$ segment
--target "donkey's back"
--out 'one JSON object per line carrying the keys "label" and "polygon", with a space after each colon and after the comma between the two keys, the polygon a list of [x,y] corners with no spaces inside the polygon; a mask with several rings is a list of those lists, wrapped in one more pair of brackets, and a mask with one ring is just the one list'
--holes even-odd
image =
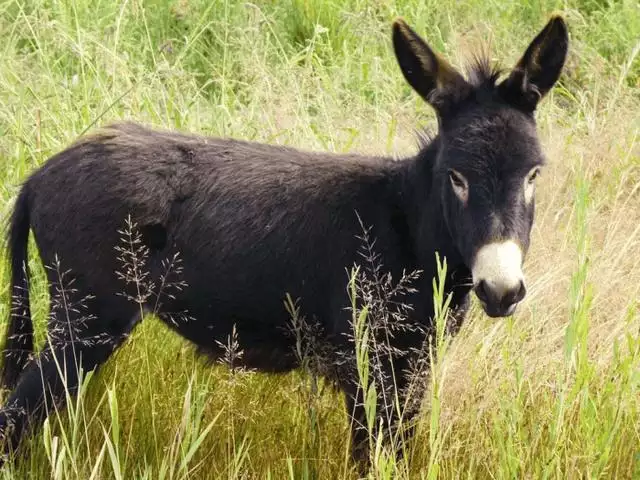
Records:
{"label": "donkey's back", "polygon": [[[96,296],[91,302],[99,317],[117,307],[116,330],[130,324],[140,308],[121,295],[136,298],[201,347],[213,350],[217,340],[223,340],[235,324],[243,343],[250,366],[272,371],[292,367],[290,338],[279,333],[290,320],[283,304],[284,294],[303,299],[303,311],[323,324],[329,335],[343,333],[347,328],[347,268],[358,261],[360,219],[376,226],[376,236],[381,245],[392,245],[385,260],[400,269],[408,263],[397,246],[404,243],[391,226],[399,208],[387,186],[395,170],[390,159],[315,153],[259,143],[164,132],[129,123],[113,125],[83,139],[54,157],[29,179],[25,186],[32,228],[44,264],[51,266],[58,257],[62,267],[82,290]],[[122,248],[145,253],[136,275],[149,274],[147,282],[158,285],[165,281],[166,262],[178,255],[180,278],[174,271],[173,282],[187,284],[181,291],[149,295],[143,302],[126,282],[135,259]],[[346,321],[329,323],[326,319],[338,317]],[[136,225],[126,232],[128,217]]]}

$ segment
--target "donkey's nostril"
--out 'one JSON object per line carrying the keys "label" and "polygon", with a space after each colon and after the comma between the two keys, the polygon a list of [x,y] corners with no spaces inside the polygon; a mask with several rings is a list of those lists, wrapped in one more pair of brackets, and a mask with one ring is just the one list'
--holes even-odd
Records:
{"label": "donkey's nostril", "polygon": [[527,291],[525,284],[523,280],[520,280],[520,286],[516,295],[513,303],[518,303],[524,299],[526,295]]}
{"label": "donkey's nostril", "polygon": [[485,303],[489,303],[490,299],[490,294],[488,288],[487,282],[484,280],[480,280],[479,282],[474,289],[477,297],[483,302]]}
{"label": "donkey's nostril", "polygon": [[521,279],[517,286],[505,292],[505,293],[501,300],[502,305],[506,307],[519,303],[526,295],[526,288],[524,283]]}

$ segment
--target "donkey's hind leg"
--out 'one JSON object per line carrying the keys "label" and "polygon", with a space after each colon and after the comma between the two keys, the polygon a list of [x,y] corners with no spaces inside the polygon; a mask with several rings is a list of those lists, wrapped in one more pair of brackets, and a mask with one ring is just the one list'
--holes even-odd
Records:
{"label": "donkey's hind leg", "polygon": [[128,335],[139,316],[133,306],[124,304],[122,298],[117,298],[108,304],[110,308],[99,309],[94,305],[95,316],[81,316],[68,311],[59,315],[50,322],[48,341],[40,354],[29,363],[22,373],[15,388],[9,396],[0,412],[0,438],[2,445],[0,453],[7,454],[15,449],[29,428],[38,428],[53,409],[63,407],[68,394],[75,397],[79,386],[80,369],[85,374],[103,364]]}

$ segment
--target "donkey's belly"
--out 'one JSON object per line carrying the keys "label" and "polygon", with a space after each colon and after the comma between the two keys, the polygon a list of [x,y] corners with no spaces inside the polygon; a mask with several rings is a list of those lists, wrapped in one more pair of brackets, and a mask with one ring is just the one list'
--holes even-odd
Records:
{"label": "donkey's belly", "polygon": [[244,367],[261,371],[274,372],[285,372],[296,368],[299,363],[297,359],[295,334],[284,321],[281,327],[262,323],[256,319],[225,318],[225,317],[208,320],[207,317],[194,316],[184,319],[178,319],[165,315],[161,315],[162,319],[181,335],[195,344],[199,352],[204,354],[217,363],[222,363],[232,367]]}

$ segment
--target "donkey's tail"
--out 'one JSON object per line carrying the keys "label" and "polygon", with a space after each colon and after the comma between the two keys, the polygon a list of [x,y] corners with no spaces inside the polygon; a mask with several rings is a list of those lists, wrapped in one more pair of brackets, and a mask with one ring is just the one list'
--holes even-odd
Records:
{"label": "donkey's tail", "polygon": [[11,268],[11,310],[2,355],[3,363],[0,375],[1,387],[13,389],[33,350],[33,329],[29,301],[27,257],[28,240],[30,227],[29,208],[27,186],[23,185],[15,204],[11,217],[8,235],[8,249]]}

